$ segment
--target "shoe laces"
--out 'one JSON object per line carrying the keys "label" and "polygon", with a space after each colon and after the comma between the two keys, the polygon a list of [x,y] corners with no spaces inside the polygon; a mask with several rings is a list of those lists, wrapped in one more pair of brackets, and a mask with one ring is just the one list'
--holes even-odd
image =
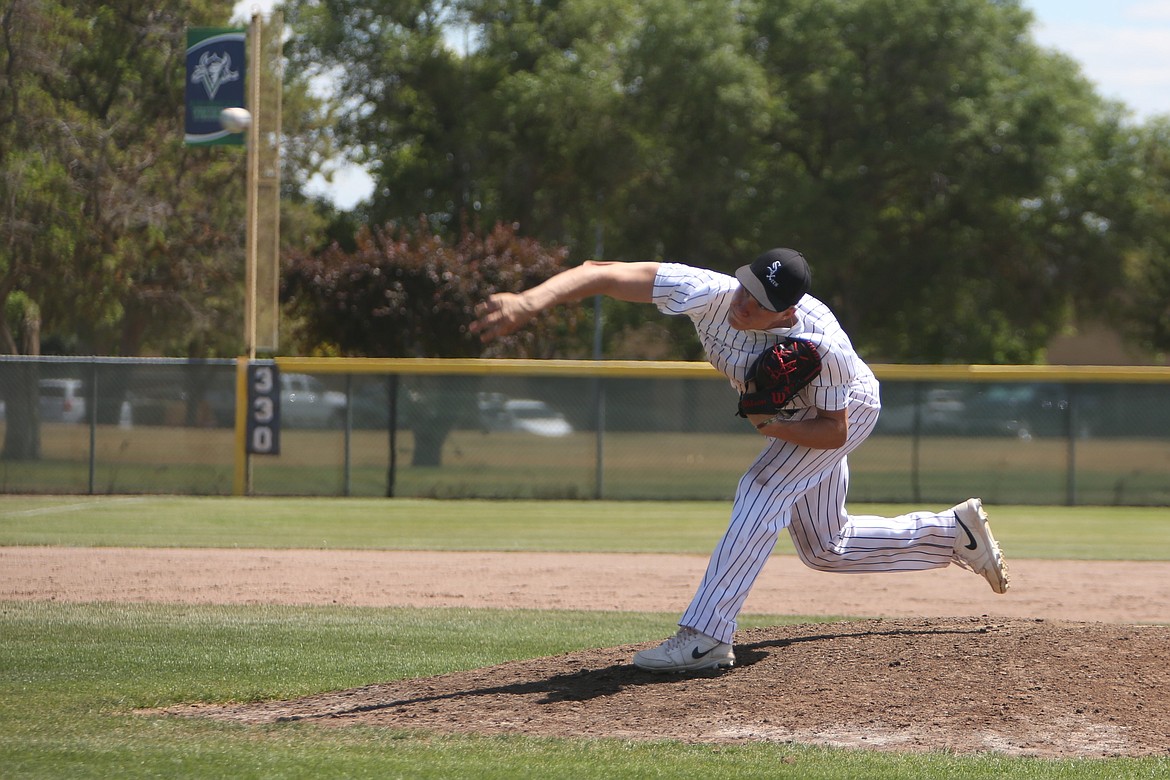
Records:
{"label": "shoe laces", "polygon": [[675,649],[697,638],[700,632],[688,627],[681,627],[676,634],[665,641],[662,647],[667,650]]}

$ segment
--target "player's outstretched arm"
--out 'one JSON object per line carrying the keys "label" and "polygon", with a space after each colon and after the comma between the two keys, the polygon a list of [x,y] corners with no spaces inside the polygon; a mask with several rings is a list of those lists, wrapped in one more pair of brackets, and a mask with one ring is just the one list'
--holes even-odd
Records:
{"label": "player's outstretched arm", "polygon": [[653,283],[659,267],[658,262],[639,262],[633,263],[588,261],[582,265],[569,269],[528,290],[518,293],[497,293],[475,306],[476,319],[470,325],[471,332],[479,335],[482,341],[487,342],[513,333],[542,311],[559,304],[574,302],[593,295],[603,295],[625,301],[648,303],[652,301]]}

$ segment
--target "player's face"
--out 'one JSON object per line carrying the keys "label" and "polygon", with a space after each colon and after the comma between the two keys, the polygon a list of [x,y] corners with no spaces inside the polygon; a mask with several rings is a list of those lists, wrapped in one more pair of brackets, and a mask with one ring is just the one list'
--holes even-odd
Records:
{"label": "player's face", "polygon": [[750,330],[767,330],[780,327],[790,327],[792,309],[777,313],[764,308],[743,286],[734,293],[728,315],[728,322],[734,329],[743,331]]}

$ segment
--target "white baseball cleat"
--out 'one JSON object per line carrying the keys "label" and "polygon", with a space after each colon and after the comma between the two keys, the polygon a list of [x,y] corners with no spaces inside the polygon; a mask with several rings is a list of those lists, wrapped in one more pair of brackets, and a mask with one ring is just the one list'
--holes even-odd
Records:
{"label": "white baseball cleat", "polygon": [[708,636],[688,627],[682,627],[675,635],[656,647],[636,653],[633,659],[634,665],[641,669],[656,672],[678,672],[709,669],[733,666],[735,661],[732,645]]}
{"label": "white baseball cleat", "polygon": [[952,508],[957,525],[953,559],[960,566],[983,576],[989,583],[994,592],[1002,594],[1009,589],[1009,577],[1007,567],[998,544],[992,535],[986,513],[979,498],[972,498]]}

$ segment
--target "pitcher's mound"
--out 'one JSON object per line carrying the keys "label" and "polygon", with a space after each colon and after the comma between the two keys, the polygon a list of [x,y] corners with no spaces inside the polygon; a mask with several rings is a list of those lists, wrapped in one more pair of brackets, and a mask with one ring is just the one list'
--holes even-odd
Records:
{"label": "pitcher's mound", "polygon": [[821,623],[740,631],[735,640],[736,668],[684,675],[655,675],[632,668],[629,658],[643,645],[584,651],[427,678],[380,684],[296,700],[216,707],[171,708],[166,712],[252,723],[307,721],[331,726],[362,725],[430,732],[717,742],[773,741],[910,751],[992,752],[1050,757],[1170,755],[1170,628],[963,617]]}

